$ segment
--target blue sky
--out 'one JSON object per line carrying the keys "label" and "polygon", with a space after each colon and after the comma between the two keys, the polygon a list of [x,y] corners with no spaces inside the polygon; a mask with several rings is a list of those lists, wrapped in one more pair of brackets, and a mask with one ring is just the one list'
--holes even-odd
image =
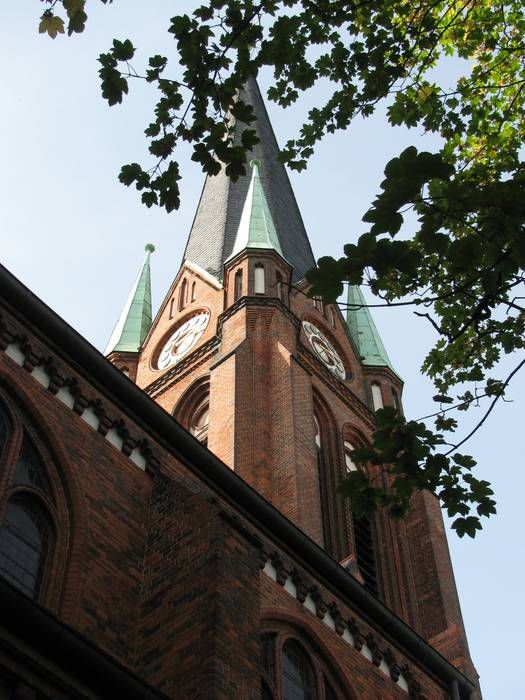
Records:
{"label": "blue sky", "polygon": [[[181,210],[170,215],[141,205],[137,193],[118,184],[117,175],[123,162],[148,162],[143,128],[149,123],[155,92],[141,83],[133,84],[123,106],[108,108],[100,96],[96,57],[110,46],[113,37],[130,38],[139,49],[137,67],[149,54],[162,53],[175,60],[175,45],[165,31],[170,15],[193,4],[188,2],[168,3],[158,0],[142,2],[128,0],[105,7],[92,0],[86,33],[71,39],[60,37],[54,42],[36,32],[42,5],[36,2],[7,3],[3,10],[3,34],[0,46],[2,103],[0,114],[0,261],[98,348],[103,349],[133,281],[148,241],[158,248],[152,259],[154,306],[158,306],[178,268],[203,181],[199,167],[190,162],[188,149],[180,148],[183,178]],[[470,452],[479,460],[478,475],[493,482],[499,510],[475,541],[449,536],[459,593],[473,657],[486,698],[525,698],[525,682],[521,669],[522,629],[525,625],[522,597],[525,566],[519,530],[525,490],[522,442],[525,378],[517,377],[508,397],[511,401],[500,405],[470,445]],[[306,173],[290,176],[316,257],[342,254],[342,246],[366,230],[360,220],[378,189],[385,163],[409,144],[430,147],[417,129],[410,132],[389,127],[382,112],[371,120],[356,122],[348,132],[331,137],[320,146]],[[405,380],[404,405],[407,416],[416,418],[434,411],[431,383],[417,371],[434,336],[431,328],[406,310],[375,310],[374,316],[394,366]],[[294,135],[308,105],[305,99],[292,110],[268,109],[280,144]],[[261,76],[262,87],[271,83],[271,75]]]}

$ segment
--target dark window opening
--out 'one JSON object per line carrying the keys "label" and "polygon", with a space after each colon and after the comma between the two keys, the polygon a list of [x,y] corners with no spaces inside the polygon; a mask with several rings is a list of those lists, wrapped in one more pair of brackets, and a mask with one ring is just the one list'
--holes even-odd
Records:
{"label": "dark window opening", "polygon": [[180,311],[183,309],[186,304],[187,288],[187,282],[185,278],[182,282],[179,292],[179,296],[178,309]]}
{"label": "dark window opening", "polygon": [[208,441],[209,413],[209,401],[208,396],[198,404],[191,417],[189,429],[192,435],[198,439],[203,444],[207,447]]}
{"label": "dark window opening", "polygon": [[47,556],[51,545],[51,538],[49,517],[43,508],[31,499],[26,497],[20,498],[15,497],[7,506],[4,520],[0,529],[0,574],[22,592],[33,598],[37,598],[39,593],[45,568]]}
{"label": "dark window opening", "polygon": [[283,288],[283,280],[282,276],[280,272],[276,272],[276,295],[277,297],[280,301],[284,301]]}
{"label": "dark window opening", "polygon": [[234,279],[234,301],[237,301],[242,296],[243,288],[243,273],[242,268],[236,271]]}
{"label": "dark window opening", "polygon": [[378,596],[377,569],[373,536],[373,528],[371,519],[366,516],[358,518],[353,516],[354,535],[356,551],[356,559],[366,588],[376,596]]}
{"label": "dark window opening", "polygon": [[315,684],[315,677],[313,668],[306,654],[298,643],[292,640],[288,640],[283,647],[283,700],[316,700],[317,696]]}
{"label": "dark window opening", "polygon": [[21,450],[15,467],[15,471],[13,479],[13,485],[22,485],[31,486],[45,493],[50,496],[51,492],[50,486],[41,460],[35,448],[26,435],[24,437]]}

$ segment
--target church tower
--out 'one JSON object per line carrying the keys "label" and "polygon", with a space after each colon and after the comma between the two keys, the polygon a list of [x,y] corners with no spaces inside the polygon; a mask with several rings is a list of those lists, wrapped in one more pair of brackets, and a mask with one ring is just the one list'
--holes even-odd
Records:
{"label": "church tower", "polygon": [[[389,404],[401,411],[403,382],[393,368],[359,288],[349,287],[346,317],[339,308],[308,297],[304,273],[316,264],[285,168],[277,161],[278,147],[258,87],[251,79],[241,96],[254,107],[259,144],[253,149],[249,172],[234,183],[222,172],[206,179],[181,265],[155,317],[152,321],[149,282],[149,253],[107,350],[108,358],[187,429],[190,433],[346,569],[363,586],[463,672],[475,677],[467,646],[439,505],[429,492],[416,495],[409,516],[395,523],[381,511],[370,518],[356,518],[336,491],[346,472],[356,469],[349,454],[356,446],[367,445],[374,427],[373,412]],[[236,139],[240,141],[243,125],[236,124]]]}

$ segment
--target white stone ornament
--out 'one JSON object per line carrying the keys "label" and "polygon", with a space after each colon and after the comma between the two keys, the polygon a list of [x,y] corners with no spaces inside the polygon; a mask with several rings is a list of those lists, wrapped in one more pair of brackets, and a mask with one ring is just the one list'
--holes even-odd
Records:
{"label": "white stone ornament", "polygon": [[347,377],[344,364],[334,347],[320,329],[309,321],[303,321],[303,328],[306,336],[311,346],[318,357],[328,368],[334,375],[343,380]]}
{"label": "white stone ornament", "polygon": [[191,317],[180,325],[169,338],[160,351],[157,362],[157,369],[164,370],[175,364],[193,348],[205,331],[210,319],[210,313],[207,311],[203,311]]}

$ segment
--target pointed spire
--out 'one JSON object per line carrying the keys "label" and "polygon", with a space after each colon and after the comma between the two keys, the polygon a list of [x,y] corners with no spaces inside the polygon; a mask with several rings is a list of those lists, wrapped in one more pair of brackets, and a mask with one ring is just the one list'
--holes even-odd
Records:
{"label": "pointed spire", "polygon": [[252,169],[252,176],[242,211],[240,222],[232,252],[228,260],[247,248],[256,248],[274,250],[282,257],[284,257],[279,239],[260,179],[259,172],[260,162],[255,159],[250,162]]}
{"label": "pointed spire", "polygon": [[137,352],[140,348],[145,337],[150,328],[152,321],[151,286],[150,271],[150,255],[155,249],[152,243],[145,246],[146,255],[126,303],[106,347],[104,354],[108,355],[112,352]]}
{"label": "pointed spire", "polygon": [[[285,168],[278,160],[279,149],[255,78],[249,78],[239,98],[252,105],[257,119],[249,128],[255,129],[260,141],[249,155],[261,163],[260,183],[275,228],[279,233],[279,241],[283,256],[293,268],[293,280],[297,281],[304,277],[305,272],[316,264],[299,210]],[[218,280],[222,280],[224,262],[231,256],[236,241],[243,208],[252,179],[250,172],[233,182],[225,174],[224,167],[218,175],[206,179],[183,258],[206,270]],[[237,121],[235,125],[235,145],[239,145],[245,125]]]}
{"label": "pointed spire", "polygon": [[348,305],[346,319],[350,334],[358,349],[362,364],[366,366],[381,367],[388,367],[398,376],[393,368],[366,303],[360,287],[352,284],[348,289],[347,301]]}

